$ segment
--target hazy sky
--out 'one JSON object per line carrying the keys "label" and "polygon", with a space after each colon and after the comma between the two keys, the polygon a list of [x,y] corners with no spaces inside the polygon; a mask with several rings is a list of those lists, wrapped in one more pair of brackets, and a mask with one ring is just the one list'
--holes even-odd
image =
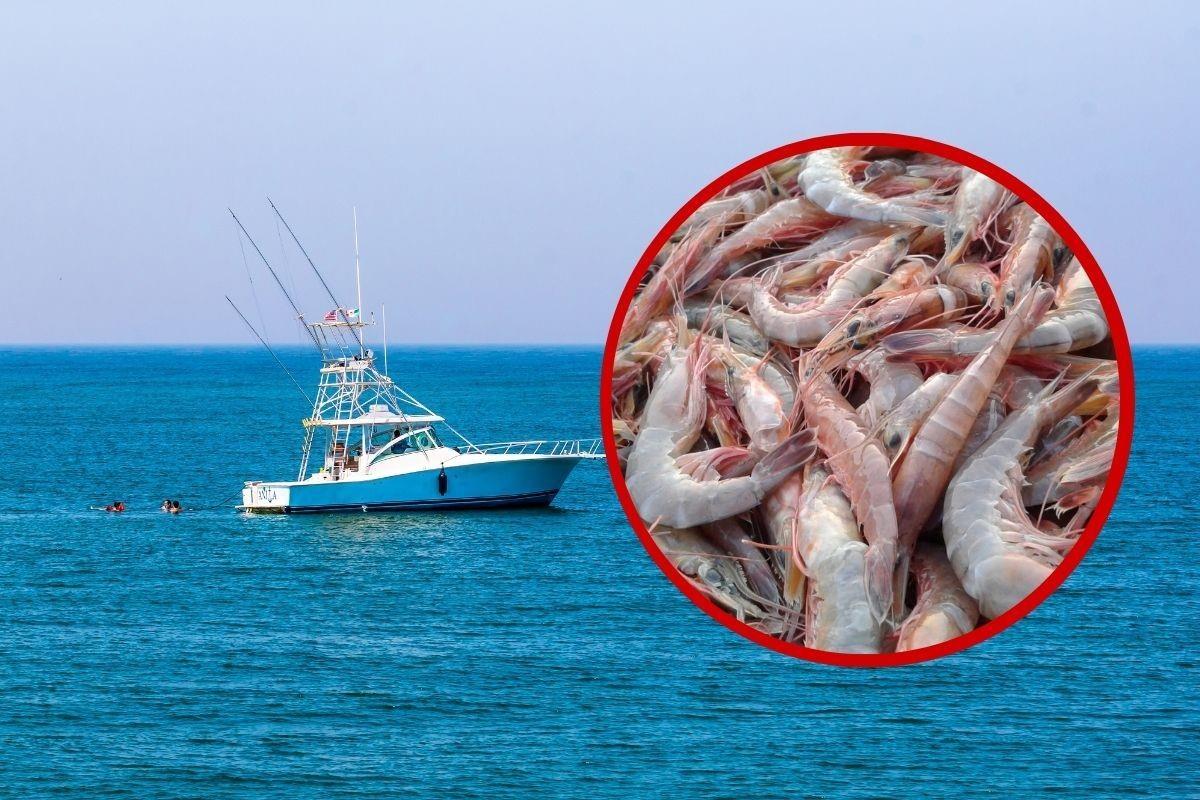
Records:
{"label": "hazy sky", "polygon": [[[379,4],[187,3],[174,8],[128,2],[106,9],[30,3],[7,5],[0,29],[0,271],[7,302],[0,320],[0,342],[245,342],[249,337],[221,296],[228,292],[258,321],[227,206],[237,209],[270,258],[284,263],[265,195],[273,197],[342,294],[352,294],[351,206],[358,205],[365,292],[372,303],[387,302],[393,342],[600,342],[627,274],[654,233],[687,198],[719,173],[760,151],[807,136],[844,130],[896,130],[940,139],[979,153],[1022,177],[1070,219],[1109,276],[1135,341],[1200,340],[1197,301],[1200,171],[1197,155],[1200,12],[1158,3],[1106,14],[1096,4],[1033,3],[784,3],[772,9],[744,4],[520,5]],[[255,260],[251,262],[266,326],[274,341],[297,341],[284,304]],[[290,272],[308,311],[328,307],[297,254],[289,252]]]}

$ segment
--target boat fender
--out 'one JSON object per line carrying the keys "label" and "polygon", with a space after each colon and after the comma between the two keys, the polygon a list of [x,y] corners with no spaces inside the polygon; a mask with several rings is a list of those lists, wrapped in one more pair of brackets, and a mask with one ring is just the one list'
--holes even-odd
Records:
{"label": "boat fender", "polygon": [[437,477],[439,494],[443,496],[448,492],[448,477],[443,464]]}

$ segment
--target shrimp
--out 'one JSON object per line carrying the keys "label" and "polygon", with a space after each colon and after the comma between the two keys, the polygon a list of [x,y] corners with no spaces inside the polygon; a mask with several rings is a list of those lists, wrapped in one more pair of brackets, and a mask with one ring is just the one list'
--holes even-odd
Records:
{"label": "shrimp", "polygon": [[855,349],[864,349],[873,344],[877,338],[889,332],[921,327],[953,320],[967,307],[967,297],[961,290],[945,285],[935,285],[903,292],[864,308],[847,318],[837,332],[839,336],[833,343],[834,347],[847,342]]}
{"label": "shrimp", "polygon": [[[902,593],[907,580],[908,560],[917,537],[936,506],[951,476],[951,470],[1015,342],[1035,325],[1048,308],[1053,298],[1053,292],[1049,287],[1040,286],[1025,296],[1012,313],[995,331],[993,340],[959,375],[955,385],[931,412],[916,432],[893,480],[894,508],[899,528],[899,560],[896,573],[897,593]],[[898,337],[911,336],[919,332],[905,332],[887,337],[901,350],[903,341],[897,342]]]}
{"label": "shrimp", "polygon": [[703,226],[715,218],[721,218],[729,225],[741,224],[763,212],[767,207],[783,198],[783,193],[778,185],[772,182],[767,187],[743,191],[730,195],[715,198],[705,203],[683,222],[671,238],[680,238],[692,230]]}
{"label": "shrimp", "polygon": [[917,603],[900,628],[896,652],[913,650],[949,641],[974,629],[979,619],[979,609],[977,603],[963,588],[943,550],[934,546],[923,544],[916,549],[911,563],[917,584]]}
{"label": "shrimp", "polygon": [[1049,277],[1054,264],[1054,253],[1058,243],[1057,235],[1044,219],[1027,206],[1020,206],[1014,222],[1015,243],[1002,259],[1000,268],[1001,300],[1004,308],[1009,309],[1027,292],[1040,277]]}
{"label": "shrimp", "polygon": [[866,378],[870,385],[870,393],[867,399],[857,410],[867,428],[874,427],[876,422],[902,402],[906,398],[922,386],[924,380],[920,370],[911,363],[888,361],[885,354],[876,348],[853,357],[846,363],[847,367]]}
{"label": "shrimp", "polygon": [[652,275],[630,304],[619,338],[619,343],[624,344],[641,336],[649,324],[666,311],[678,293],[680,284],[689,273],[711,249],[733,217],[732,212],[713,218],[687,235],[671,252],[662,267]]}
{"label": "shrimp", "polygon": [[975,453],[979,447],[991,437],[1004,421],[1006,417],[1007,406],[1001,397],[993,391],[988,397],[983,409],[973,424],[962,449],[951,471],[952,475],[957,474],[965,460]]}
{"label": "shrimp", "polygon": [[852,406],[838,391],[827,374],[815,370],[799,386],[806,422],[816,433],[817,444],[827,457],[827,464],[834,478],[850,499],[867,544],[865,560],[866,588],[875,619],[882,620],[892,602],[891,574],[896,561],[898,530],[889,472],[890,462],[880,443],[869,433]]}
{"label": "shrimp", "polygon": [[1079,490],[1103,483],[1112,460],[1117,440],[1118,418],[1115,413],[1101,420],[1090,423],[1071,441],[1060,448],[1057,452],[1049,453],[1042,460],[1027,471],[1027,482],[1021,491],[1025,506],[1040,506],[1049,503],[1058,503]]}
{"label": "shrimp", "polygon": [[717,480],[747,471],[757,461],[757,457],[745,448],[737,446],[720,446],[705,451],[688,453],[681,456],[676,460],[681,472],[699,481]]}
{"label": "shrimp", "polygon": [[958,263],[946,270],[942,277],[946,284],[962,290],[971,301],[994,310],[998,310],[1000,289],[999,277],[989,268],[980,263]]}
{"label": "shrimp", "polygon": [[[1121,380],[1107,319],[1080,260],[1036,210],[981,173],[945,158],[894,147],[844,147],[788,158],[741,176],[684,221],[663,245],[631,302],[611,365],[611,424],[627,498],[681,572],[679,576],[759,633],[825,650],[865,654],[926,648],[968,633],[1023,595],[1071,550],[1104,497],[1118,441],[1128,441],[1119,423]],[[951,500],[952,490],[977,506],[974,520]]]}
{"label": "shrimp", "polygon": [[709,251],[689,273],[683,285],[682,295],[689,296],[704,290],[734,259],[764,247],[803,240],[826,231],[840,221],[838,217],[827,214],[811,202],[801,197],[782,201],[773,205],[724,239]]}
{"label": "shrimp", "polygon": [[754,597],[754,592],[737,562],[726,553],[721,551],[693,529],[660,528],[654,529],[653,536],[658,547],[680,573],[718,605],[731,613],[740,621],[746,622],[763,618],[768,614]]}
{"label": "shrimp", "polygon": [[799,177],[800,188],[808,199],[831,214],[863,220],[896,224],[914,224],[939,227],[945,223],[945,212],[933,208],[896,199],[884,199],[861,190],[854,186],[849,171],[850,163],[861,155],[862,148],[830,148],[809,153]]}
{"label": "shrimp", "polygon": [[689,327],[698,330],[707,330],[711,328],[727,336],[730,342],[758,355],[765,355],[770,348],[770,343],[766,338],[754,325],[749,316],[737,311],[726,305],[702,299],[692,299],[684,303],[683,308]]}
{"label": "shrimp", "polygon": [[1102,307],[1089,276],[1073,257],[1071,266],[1067,267],[1062,285],[1062,296],[1057,307],[1048,313],[1044,321],[1019,342],[1015,350],[1022,353],[1067,353],[1095,345],[1108,337],[1109,329]]}
{"label": "shrimp", "polygon": [[780,397],[763,377],[757,367],[746,366],[731,358],[727,371],[728,394],[733,401],[755,451],[762,454],[772,451],[786,438],[788,427],[787,416]]}
{"label": "shrimp", "polygon": [[998,377],[994,388],[1009,409],[1020,409],[1037,399],[1046,384],[1029,370],[1010,364],[1004,367]]}
{"label": "shrimp", "polygon": [[924,381],[921,386],[907,396],[886,415],[881,435],[882,443],[894,457],[904,452],[914,428],[919,425],[956,382],[956,376],[950,373],[935,373]]}
{"label": "shrimp", "polygon": [[780,599],[779,587],[762,549],[749,539],[747,533],[736,519],[723,519],[704,525],[702,529],[706,537],[716,545],[736,559],[756,597],[766,601],[773,606],[778,606]]}
{"label": "shrimp", "polygon": [[792,346],[810,346],[817,343],[827,335],[853,304],[877,286],[907,251],[908,239],[906,235],[897,234],[887,238],[846,264],[831,278],[828,288],[819,297],[802,307],[788,307],[774,296],[765,285],[754,292],[749,307],[750,316],[761,331],[770,338]]}
{"label": "shrimp", "polygon": [[874,246],[896,231],[888,226],[877,223],[851,220],[836,226],[804,246],[765,260],[761,263],[762,271],[768,271],[777,266],[783,271],[780,285],[784,290],[807,289],[826,277],[853,256]]}
{"label": "shrimp", "polygon": [[966,591],[978,602],[983,616],[993,619],[1009,610],[1045,580],[1072,544],[1070,537],[1058,537],[1037,528],[1025,512],[1020,489],[1023,480],[1021,458],[1031,450],[1041,430],[1064,416],[1094,391],[1094,380],[1083,378],[1052,394],[1052,384],[1040,399],[1008,417],[992,437],[966,462],[947,488],[943,513],[943,532],[947,554]]}
{"label": "shrimp", "polygon": [[810,577],[807,600],[808,618],[805,630],[805,646],[822,650],[846,653],[879,653],[882,649],[882,630],[863,579],[867,564],[869,550],[859,533],[855,515],[844,493],[831,479],[824,469],[813,467],[805,475],[795,545],[795,555],[805,566]]}
{"label": "shrimp", "polygon": [[772,544],[776,567],[782,577],[783,602],[789,606],[800,600],[802,604],[806,578],[796,559],[792,557],[799,528],[799,513],[804,491],[804,476],[800,473],[793,473],[763,499],[762,516],[768,536]]}
{"label": "shrimp", "polygon": [[[1089,278],[1083,269],[1078,269],[1067,276],[1059,306],[1048,312],[1040,323],[1013,346],[1012,354],[1064,354],[1097,344],[1107,338],[1109,330],[1102,308]],[[975,355],[987,346],[991,332],[971,329],[954,330],[940,329],[926,332],[918,336],[905,337],[905,357],[916,358]]]}
{"label": "shrimp", "polygon": [[893,269],[891,273],[871,295],[874,296],[889,297],[903,291],[923,286],[927,284],[932,274],[932,268],[921,259],[913,259],[902,263]]}
{"label": "shrimp", "polygon": [[703,376],[709,356],[698,344],[685,348],[676,347],[664,362],[645,406],[641,428],[630,450],[627,462],[626,486],[643,519],[676,528],[693,527],[742,513],[758,505],[767,493],[806,462],[814,452],[813,434],[805,430],[791,436],[755,465],[750,475],[716,481],[697,481],[681,471],[676,459],[688,451],[696,441],[704,422],[706,408]]}
{"label": "shrimp", "polygon": [[613,365],[613,398],[617,400],[626,396],[639,385],[647,365],[659,360],[674,342],[675,328],[668,322],[661,320],[650,325],[642,337],[618,349]]}
{"label": "shrimp", "polygon": [[962,167],[962,177],[953,201],[944,232],[945,242],[945,255],[942,263],[946,269],[956,264],[972,242],[979,237],[1003,206],[1008,196],[1008,191],[985,175],[967,167]]}

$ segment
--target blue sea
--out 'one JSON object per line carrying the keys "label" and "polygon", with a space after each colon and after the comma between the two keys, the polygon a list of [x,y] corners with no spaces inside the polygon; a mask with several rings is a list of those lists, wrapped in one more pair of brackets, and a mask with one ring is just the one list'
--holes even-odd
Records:
{"label": "blue sea", "polygon": [[[850,670],[797,661],[756,647],[710,619],[669,585],[627,526],[601,463],[582,463],[551,508],[537,510],[295,517],[245,517],[232,509],[242,480],[292,478],[297,467],[305,402],[265,353],[245,348],[0,349],[4,480],[0,481],[0,797],[542,797],[546,798],[1197,797],[1200,608],[1196,589],[1200,547],[1200,349],[1137,349],[1138,414],[1132,463],[1114,514],[1092,551],[1062,589],[1017,626],[968,651],[927,664],[883,670]],[[390,367],[397,380],[475,439],[596,437],[599,348],[393,349]],[[283,354],[306,388],[315,382],[315,361],[301,350]],[[166,496],[198,509],[172,518],[156,509]],[[124,516],[87,510],[118,498],[131,506]]]}

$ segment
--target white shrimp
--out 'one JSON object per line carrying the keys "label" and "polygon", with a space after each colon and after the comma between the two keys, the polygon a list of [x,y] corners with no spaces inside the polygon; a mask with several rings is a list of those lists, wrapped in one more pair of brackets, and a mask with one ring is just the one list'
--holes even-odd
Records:
{"label": "white shrimp", "polygon": [[956,192],[944,233],[946,250],[942,263],[943,268],[956,264],[973,240],[979,237],[983,229],[994,217],[1003,205],[1008,193],[1006,189],[981,173],[967,167],[962,167],[962,179]]}
{"label": "white shrimp", "polygon": [[915,576],[918,589],[917,602],[909,616],[905,620],[898,635],[897,652],[919,649],[948,641],[973,630],[978,622],[979,610],[977,603],[965,592],[942,548],[922,543],[915,551],[912,562],[912,571]]}
{"label": "white shrimp", "polygon": [[942,372],[931,376],[890,411],[886,416],[881,438],[884,445],[894,457],[903,452],[914,430],[951,389],[957,380],[957,375]]}
{"label": "white shrimp", "polygon": [[830,148],[809,153],[799,176],[799,182],[802,190],[808,199],[831,214],[863,220],[896,224],[916,224],[939,227],[945,223],[945,213],[939,210],[896,199],[884,199],[855,187],[847,170],[859,148]]}
{"label": "white shrimp", "polygon": [[[1014,345],[1012,354],[1064,354],[1095,345],[1108,337],[1109,329],[1101,305],[1088,275],[1081,267],[1066,274],[1054,308],[1027,334]],[[944,328],[905,333],[906,358],[976,355],[991,342],[991,331],[965,328],[955,330]]]}
{"label": "white shrimp", "polygon": [[626,481],[629,492],[644,520],[677,528],[693,527],[736,515],[757,506],[768,492],[805,463],[815,450],[812,434],[807,430],[794,435],[756,464],[750,475],[716,481],[698,481],[683,472],[676,459],[689,451],[697,439],[704,422],[706,409],[703,377],[708,355],[697,345],[689,348],[675,348],[664,361],[644,409],[642,425],[628,455]]}
{"label": "white shrimp", "polygon": [[767,612],[754,600],[754,593],[735,559],[722,552],[693,529],[656,528],[653,534],[656,544],[678,570],[718,605],[730,612],[739,620],[745,622],[764,618]]}
{"label": "white shrimp", "polygon": [[994,619],[1021,601],[1048,577],[1070,547],[1070,540],[1039,530],[1026,514],[1020,494],[1023,481],[1022,458],[1031,450],[1041,430],[1069,412],[1093,391],[1095,382],[1082,378],[1053,395],[1045,396],[1008,417],[992,437],[965,462],[948,487],[943,506],[943,532],[947,553],[964,588],[978,603],[983,616]]}
{"label": "white shrimp", "polygon": [[909,240],[905,234],[896,234],[882,241],[843,266],[830,280],[828,288],[818,297],[803,306],[790,307],[774,296],[766,285],[760,285],[754,293],[749,306],[750,315],[757,327],[769,338],[793,346],[811,346],[821,341],[845,315],[852,306],[877,286],[888,275],[899,259],[906,254]]}
{"label": "white shrimp", "polygon": [[866,427],[872,427],[885,415],[897,407],[901,402],[920,388],[925,382],[920,369],[911,363],[899,361],[889,361],[882,350],[875,348],[854,356],[845,365],[866,378],[870,385],[870,393],[867,400],[857,410]]}
{"label": "white shrimp", "polygon": [[795,539],[796,554],[805,566],[809,577],[808,614],[805,636],[805,646],[827,651],[850,653],[879,653],[882,648],[882,628],[872,611],[864,577],[867,546],[859,534],[856,518],[845,495],[824,469],[815,467],[808,470],[804,480],[804,494],[799,513],[799,523]]}

